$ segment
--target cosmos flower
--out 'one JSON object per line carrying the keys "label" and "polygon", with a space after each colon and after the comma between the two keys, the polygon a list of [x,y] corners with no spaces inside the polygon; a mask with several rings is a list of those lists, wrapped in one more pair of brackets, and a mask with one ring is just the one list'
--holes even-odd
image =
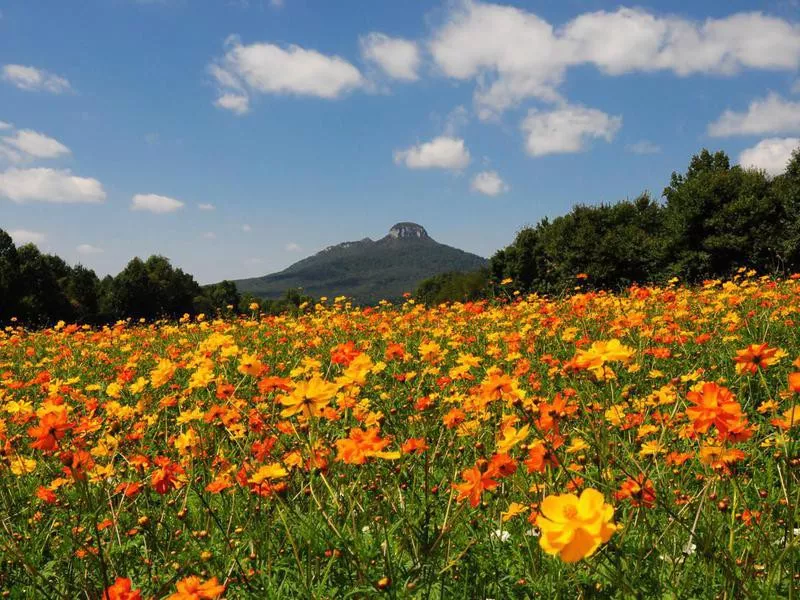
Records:
{"label": "cosmos flower", "polygon": [[541,503],[541,514],[536,520],[536,524],[541,530],[540,544],[545,553],[557,555],[565,562],[576,562],[593,554],[601,544],[608,541],[617,528],[613,521],[613,507],[605,502],[603,495],[595,489],[587,488],[578,497],[573,494],[549,495]]}

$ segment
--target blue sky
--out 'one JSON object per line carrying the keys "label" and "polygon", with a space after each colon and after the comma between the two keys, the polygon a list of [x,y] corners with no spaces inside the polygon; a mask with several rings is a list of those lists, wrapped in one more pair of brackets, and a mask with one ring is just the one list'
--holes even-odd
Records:
{"label": "blue sky", "polygon": [[102,274],[118,272],[131,257],[162,253],[203,283],[274,272],[330,244],[385,234],[395,221],[422,223],[436,240],[486,256],[510,242],[520,226],[568,211],[573,204],[618,200],[648,190],[658,197],[673,170],[684,171],[691,155],[703,147],[726,150],[734,160],[779,174],[800,133],[800,6],[795,0],[608,3],[595,0],[488,3],[462,1],[286,0],[84,0],[77,2],[14,0],[3,4],[0,23],[0,228]]}

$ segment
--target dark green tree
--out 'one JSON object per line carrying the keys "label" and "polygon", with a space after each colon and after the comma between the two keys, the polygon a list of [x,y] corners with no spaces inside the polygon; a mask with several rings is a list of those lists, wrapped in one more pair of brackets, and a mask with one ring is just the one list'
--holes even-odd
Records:
{"label": "dark green tree", "polygon": [[486,297],[489,293],[489,269],[483,269],[466,273],[456,272],[444,273],[427,279],[420,283],[415,293],[416,300],[430,306],[446,302],[458,302],[474,301]]}
{"label": "dark green tree", "polygon": [[16,314],[19,292],[19,282],[20,272],[19,259],[16,247],[9,234],[0,228],[0,322],[5,322]]}
{"label": "dark green tree", "polygon": [[109,297],[104,304],[118,318],[130,317],[151,319],[162,318],[177,318],[186,313],[194,314],[194,299],[202,294],[200,288],[192,276],[178,268],[174,268],[166,257],[154,255],[143,261],[137,257],[130,261],[123,271],[118,274],[110,284]]}
{"label": "dark green tree", "polygon": [[46,324],[60,320],[71,321],[74,317],[74,311],[66,291],[66,286],[72,269],[58,256],[42,254],[34,244],[27,244],[17,249],[20,268],[18,283],[19,302],[18,306],[19,316],[25,324]]}
{"label": "dark green tree", "polygon": [[751,267],[761,271],[772,271],[779,266],[781,261],[778,241],[784,234],[782,225],[786,222],[783,203],[770,190],[770,182],[764,173],[732,166],[725,152],[710,153],[707,149],[692,158],[686,174],[673,173],[670,184],[664,191],[666,202],[664,211],[667,252],[670,258],[666,271],[692,282],[708,278],[726,276],[738,267]]}
{"label": "dark green tree", "polygon": [[206,299],[209,310],[227,311],[229,306],[233,306],[235,311],[238,307],[241,299],[236,285],[231,281],[227,280],[207,286],[203,290],[203,297]]}

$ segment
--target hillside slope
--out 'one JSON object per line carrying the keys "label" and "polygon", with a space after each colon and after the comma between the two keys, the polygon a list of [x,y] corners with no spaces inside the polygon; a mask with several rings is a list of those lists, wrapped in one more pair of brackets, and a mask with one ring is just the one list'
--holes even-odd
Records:
{"label": "hillside slope", "polygon": [[421,281],[434,275],[450,271],[471,271],[487,265],[486,259],[437,242],[431,238],[422,226],[412,223],[397,223],[390,231],[388,235],[376,241],[369,239],[338,244],[300,261],[280,272],[260,277],[235,281],[239,291],[264,298],[280,298],[289,288],[302,288],[304,292],[314,297],[346,295],[361,303],[374,303],[382,299],[397,300],[406,292],[413,292]]}

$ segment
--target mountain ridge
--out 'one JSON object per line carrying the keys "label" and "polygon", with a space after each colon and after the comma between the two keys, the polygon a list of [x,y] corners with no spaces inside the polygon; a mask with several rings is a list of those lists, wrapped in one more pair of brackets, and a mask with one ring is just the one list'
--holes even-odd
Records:
{"label": "mountain ridge", "polygon": [[342,242],[328,247],[291,265],[282,271],[258,277],[234,281],[239,291],[263,298],[274,299],[282,297],[288,289],[302,288],[303,292],[314,297],[327,296],[348,296],[360,303],[374,303],[380,300],[399,300],[405,292],[413,292],[421,281],[429,277],[450,271],[472,271],[488,264],[487,259],[435,241],[422,226],[412,222],[399,222],[393,226],[385,236],[377,240],[367,237],[360,240]]}

